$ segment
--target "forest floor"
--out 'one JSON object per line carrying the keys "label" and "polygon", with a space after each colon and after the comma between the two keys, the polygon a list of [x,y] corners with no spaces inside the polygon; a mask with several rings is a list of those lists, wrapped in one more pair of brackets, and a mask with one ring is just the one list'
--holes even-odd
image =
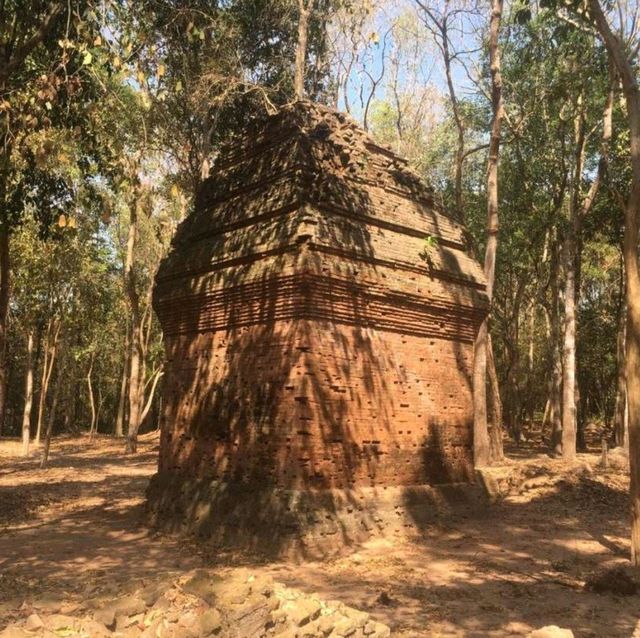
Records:
{"label": "forest floor", "polygon": [[[376,538],[347,556],[323,562],[276,562],[249,566],[287,585],[367,611],[373,618],[390,626],[393,636],[526,636],[532,629],[553,624],[572,629],[576,637],[630,638],[640,617],[640,597],[588,592],[583,585],[591,573],[624,562],[628,553],[627,478],[624,470],[599,470],[597,454],[581,454],[573,465],[550,458],[537,449],[519,449],[497,473],[512,482],[511,492],[480,515],[460,513],[433,526],[416,542]],[[225,572],[240,567],[234,560],[216,556],[184,539],[155,534],[143,524],[144,489],[155,469],[158,441],[154,434],[143,436],[136,456],[124,456],[122,443],[106,437],[55,440],[49,468],[41,471],[37,449],[29,459],[21,459],[16,441],[0,441],[0,629],[35,608],[71,614],[97,593],[119,595],[158,575],[172,577],[205,564]]]}

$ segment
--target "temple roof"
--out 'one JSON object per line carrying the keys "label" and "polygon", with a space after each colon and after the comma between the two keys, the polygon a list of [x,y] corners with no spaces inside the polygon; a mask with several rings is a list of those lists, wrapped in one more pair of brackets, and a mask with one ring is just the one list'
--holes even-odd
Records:
{"label": "temple roof", "polygon": [[433,192],[404,161],[388,148],[379,145],[348,116],[303,100],[282,108],[276,115],[252,124],[220,152],[210,177],[203,183],[194,210],[178,228],[170,255],[163,261],[157,277],[159,302],[170,303],[186,297],[294,273],[304,273],[356,284],[367,289],[382,288],[391,296],[411,295],[436,305],[440,302],[484,311],[486,307],[485,284],[481,266],[468,255],[464,227],[435,200]]}

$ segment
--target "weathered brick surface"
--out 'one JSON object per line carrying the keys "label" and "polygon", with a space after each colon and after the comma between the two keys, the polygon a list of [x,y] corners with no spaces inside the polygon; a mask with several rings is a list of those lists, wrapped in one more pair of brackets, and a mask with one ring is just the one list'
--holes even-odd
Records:
{"label": "weathered brick surface", "polygon": [[171,252],[157,275],[154,304],[163,327],[167,353],[159,475],[292,489],[395,486],[466,481],[471,474],[472,414],[471,375],[473,340],[487,307],[481,268],[465,251],[464,228],[437,205],[430,190],[389,150],[379,147],[349,119],[321,107],[299,102],[257,127],[220,156],[211,178],[203,186],[195,210],[178,229]]}

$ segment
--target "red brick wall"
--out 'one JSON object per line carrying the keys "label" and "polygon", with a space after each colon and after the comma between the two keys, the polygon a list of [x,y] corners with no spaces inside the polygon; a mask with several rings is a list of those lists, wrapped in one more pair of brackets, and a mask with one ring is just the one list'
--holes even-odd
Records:
{"label": "red brick wall", "polygon": [[269,480],[281,487],[346,487],[453,482],[466,480],[471,469],[471,345],[448,340],[406,335],[322,321],[297,320],[173,338],[168,342],[169,368],[165,380],[165,406],[160,471],[179,470],[198,476],[237,481]]}

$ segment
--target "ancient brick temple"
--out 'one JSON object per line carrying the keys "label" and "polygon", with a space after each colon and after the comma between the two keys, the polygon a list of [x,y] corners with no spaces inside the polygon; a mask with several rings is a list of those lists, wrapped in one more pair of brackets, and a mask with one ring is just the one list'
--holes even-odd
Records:
{"label": "ancient brick temple", "polygon": [[[378,145],[347,116],[301,101],[247,131],[246,135],[222,152],[201,191],[193,213],[179,226],[172,249],[158,271],[153,302],[165,335],[166,361],[159,471],[149,491],[152,509],[171,511],[191,523],[203,518],[255,516],[262,506],[273,509],[273,495],[346,491],[468,481],[472,468],[472,343],[488,307],[481,267],[467,254],[464,228],[435,201],[432,191],[391,151]],[[217,507],[223,491],[233,490],[235,499]],[[243,511],[241,493],[251,494]]]}

